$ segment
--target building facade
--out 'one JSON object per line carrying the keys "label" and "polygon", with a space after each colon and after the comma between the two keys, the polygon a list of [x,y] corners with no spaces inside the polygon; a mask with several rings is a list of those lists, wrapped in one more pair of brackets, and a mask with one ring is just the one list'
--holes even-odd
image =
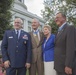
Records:
{"label": "building facade", "polygon": [[45,22],[43,19],[35,14],[32,13],[27,10],[27,6],[24,4],[24,0],[15,0],[14,3],[14,5],[13,5],[11,10],[12,14],[12,23],[14,19],[17,18],[21,18],[23,21],[23,29],[26,31],[31,31],[32,30],[31,26],[31,22],[33,18],[37,18],[40,22],[40,30],[42,28]]}
{"label": "building facade", "polygon": [[[38,29],[42,30],[41,29],[46,21],[45,21],[40,17],[32,13],[27,10],[27,6],[24,4],[24,0],[15,0],[14,3],[13,5],[12,3],[12,7],[11,11],[12,15],[12,20],[11,18],[12,22],[12,25],[15,18],[21,18],[23,21],[23,30],[28,31],[26,32],[30,32],[32,30],[31,23],[33,18],[37,18],[40,22],[40,28]],[[1,53],[1,40],[0,42],[0,55]]]}

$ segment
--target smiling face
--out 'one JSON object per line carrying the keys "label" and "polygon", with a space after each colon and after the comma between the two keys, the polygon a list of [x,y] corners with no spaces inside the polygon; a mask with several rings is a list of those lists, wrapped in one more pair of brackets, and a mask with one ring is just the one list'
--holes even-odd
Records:
{"label": "smiling face", "polygon": [[43,32],[45,36],[49,34],[51,32],[47,29],[49,28],[45,28],[44,27]]}
{"label": "smiling face", "polygon": [[32,22],[32,29],[37,30],[40,25],[38,20],[37,19],[33,19]]}
{"label": "smiling face", "polygon": [[66,17],[64,16],[60,13],[59,12],[56,16],[55,21],[58,26],[60,26],[66,21]]}
{"label": "smiling face", "polygon": [[22,28],[22,20],[20,18],[16,18],[14,22],[14,29],[17,29],[18,30]]}
{"label": "smiling face", "polygon": [[46,25],[45,25],[43,29],[43,32],[45,36],[49,36],[47,35],[51,34],[51,27]]}

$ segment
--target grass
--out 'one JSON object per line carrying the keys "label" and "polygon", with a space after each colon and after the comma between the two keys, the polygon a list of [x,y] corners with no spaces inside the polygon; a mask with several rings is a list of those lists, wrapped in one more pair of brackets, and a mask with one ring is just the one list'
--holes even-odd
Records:
{"label": "grass", "polygon": [[26,74],[27,75],[29,75],[29,71],[27,69]]}

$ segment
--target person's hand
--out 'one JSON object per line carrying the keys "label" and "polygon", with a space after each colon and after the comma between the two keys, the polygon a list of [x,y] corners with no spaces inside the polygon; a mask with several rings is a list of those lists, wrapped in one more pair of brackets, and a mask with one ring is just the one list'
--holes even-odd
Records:
{"label": "person's hand", "polygon": [[4,62],[4,67],[7,68],[10,66],[10,62],[8,60]]}
{"label": "person's hand", "polygon": [[27,69],[30,68],[30,63],[26,63],[25,66]]}
{"label": "person's hand", "polygon": [[65,72],[67,75],[71,75],[72,73],[72,69],[68,67],[65,67]]}

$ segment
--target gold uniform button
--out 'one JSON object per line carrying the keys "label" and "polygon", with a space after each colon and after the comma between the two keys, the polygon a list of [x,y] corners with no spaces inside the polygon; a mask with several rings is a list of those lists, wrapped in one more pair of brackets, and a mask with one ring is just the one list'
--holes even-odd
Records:
{"label": "gold uniform button", "polygon": [[16,47],[18,47],[17,45]]}

